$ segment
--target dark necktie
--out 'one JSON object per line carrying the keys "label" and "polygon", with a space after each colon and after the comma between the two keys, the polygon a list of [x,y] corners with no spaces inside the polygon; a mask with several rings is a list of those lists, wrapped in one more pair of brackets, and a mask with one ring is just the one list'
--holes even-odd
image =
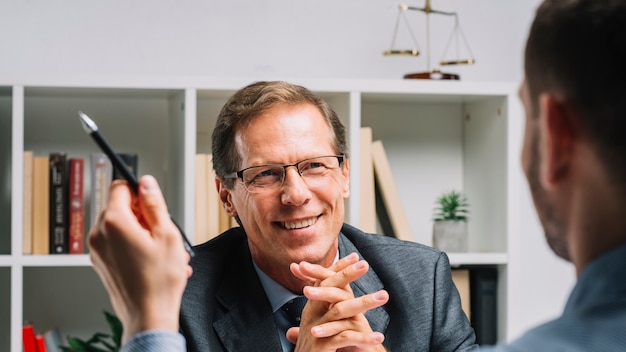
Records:
{"label": "dark necktie", "polygon": [[307,302],[307,298],[303,296],[299,296],[284,304],[281,309],[286,315],[289,321],[290,327],[296,327],[300,325],[301,316],[303,309]]}

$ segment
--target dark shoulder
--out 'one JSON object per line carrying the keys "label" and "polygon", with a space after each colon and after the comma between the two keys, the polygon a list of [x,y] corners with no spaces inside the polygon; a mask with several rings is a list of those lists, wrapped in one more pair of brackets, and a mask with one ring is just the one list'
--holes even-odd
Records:
{"label": "dark shoulder", "polygon": [[193,247],[196,254],[190,262],[194,272],[194,274],[208,271],[221,270],[224,265],[230,263],[238,257],[246,253],[247,245],[247,238],[244,231],[241,227],[235,227],[228,230],[216,237],[204,243]]}

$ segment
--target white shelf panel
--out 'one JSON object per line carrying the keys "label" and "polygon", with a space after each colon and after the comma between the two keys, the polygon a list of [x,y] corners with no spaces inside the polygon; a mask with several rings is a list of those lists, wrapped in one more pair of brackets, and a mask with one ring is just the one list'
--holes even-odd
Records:
{"label": "white shelf panel", "polygon": [[78,267],[91,266],[90,256],[86,254],[80,255],[58,255],[24,255],[19,257],[18,262],[21,262],[24,267]]}
{"label": "white shelf panel", "polygon": [[11,255],[0,255],[0,267],[10,267],[12,264],[13,266],[13,259]]}
{"label": "white shelf panel", "polygon": [[504,265],[508,263],[508,255],[505,253],[447,253],[451,264],[451,266],[455,267],[465,265]]}

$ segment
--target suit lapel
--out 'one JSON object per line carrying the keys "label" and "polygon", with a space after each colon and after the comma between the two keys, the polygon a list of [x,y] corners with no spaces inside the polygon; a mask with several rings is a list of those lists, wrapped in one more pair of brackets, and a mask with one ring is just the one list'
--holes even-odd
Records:
{"label": "suit lapel", "polygon": [[226,351],[232,352],[259,351],[281,351],[281,346],[271,307],[263,288],[253,267],[250,256],[244,247],[237,258],[233,258],[233,266],[226,274],[223,282],[216,296],[217,301],[222,305],[224,315],[214,322],[213,326]]}
{"label": "suit lapel", "polygon": [[[357,297],[375,292],[384,288],[383,283],[370,266],[370,270],[362,277],[350,284],[356,298]],[[365,315],[373,331],[385,333],[390,319],[389,315],[384,306],[366,312]],[[353,252],[358,254],[360,259],[364,259],[356,247],[344,235],[340,233],[339,238],[339,248],[340,256],[343,257]]]}

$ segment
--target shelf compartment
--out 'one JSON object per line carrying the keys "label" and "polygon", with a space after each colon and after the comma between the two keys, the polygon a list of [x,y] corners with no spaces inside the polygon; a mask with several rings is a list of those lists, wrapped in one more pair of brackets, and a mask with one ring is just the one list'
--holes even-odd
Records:
{"label": "shelf compartment", "polygon": [[108,296],[99,278],[91,267],[63,267],[24,267],[23,272],[23,319],[33,323],[38,333],[57,327],[65,338],[69,335],[81,338],[89,338],[96,332],[110,332],[103,311],[113,312]]}
{"label": "shelf compartment", "polygon": [[464,192],[469,200],[468,247],[470,252],[499,253],[507,250],[507,140],[507,95],[441,95],[431,96],[403,94],[370,93],[362,95],[362,116],[361,125],[372,127],[373,140],[381,140],[388,156],[393,175],[411,229],[413,240],[432,246],[432,220],[435,201],[444,191],[457,190]]}
{"label": "shelf compartment", "polygon": [[[184,168],[176,166],[184,159],[182,130],[184,125],[184,90],[170,89],[92,88],[26,87],[24,95],[24,150],[34,150],[35,155],[46,155],[54,151],[66,152],[69,157],[84,157],[86,167],[84,191],[85,197],[85,214],[89,214],[91,202],[89,196],[91,187],[89,165],[91,152],[101,152],[94,141],[83,131],[77,112],[82,111],[91,117],[97,124],[102,133],[118,153],[138,153],[138,175],[150,174],[156,177],[166,197],[170,212],[176,219],[183,219],[184,206],[183,195],[177,192],[179,185],[183,184]],[[89,217],[87,217],[85,232],[89,227]]]}

